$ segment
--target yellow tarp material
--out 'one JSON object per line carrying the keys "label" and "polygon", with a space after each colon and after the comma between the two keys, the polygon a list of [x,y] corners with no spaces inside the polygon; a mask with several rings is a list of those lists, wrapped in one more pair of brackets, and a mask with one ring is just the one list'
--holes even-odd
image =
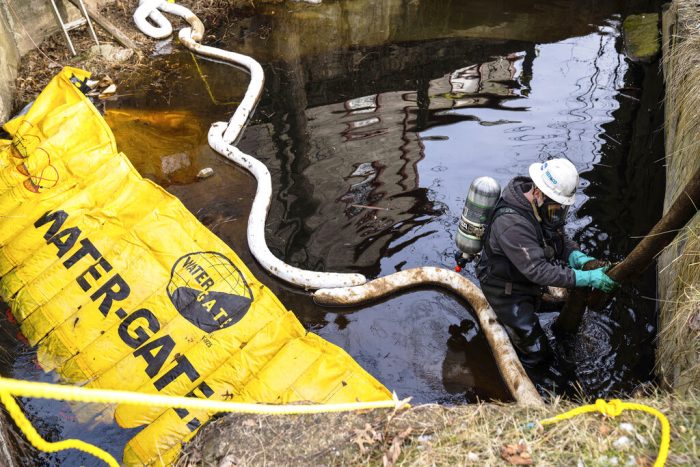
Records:
{"label": "yellow tarp material", "polygon": [[[0,291],[30,343],[38,346],[38,360],[45,370],[55,370],[64,381],[99,388],[117,389],[245,402],[282,403],[305,401],[324,403],[386,400],[392,395],[340,348],[307,331],[264,285],[257,281],[232,250],[197,221],[176,198],[138,174],[124,155],[118,152],[110,128],[79,88],[89,73],[66,67],[45,89],[27,113],[4,125],[13,140],[0,142]],[[177,457],[180,447],[213,413],[120,406],[91,412],[111,412],[120,426],[132,428],[146,425],[126,446],[123,460],[126,465],[167,464]]]}

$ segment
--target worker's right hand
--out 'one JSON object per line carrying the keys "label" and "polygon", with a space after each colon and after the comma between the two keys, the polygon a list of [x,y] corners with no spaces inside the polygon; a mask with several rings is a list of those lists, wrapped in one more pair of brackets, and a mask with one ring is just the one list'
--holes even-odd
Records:
{"label": "worker's right hand", "polygon": [[574,270],[576,282],[576,287],[586,287],[591,286],[604,292],[612,292],[619,284],[604,273],[608,270],[608,266],[588,271]]}

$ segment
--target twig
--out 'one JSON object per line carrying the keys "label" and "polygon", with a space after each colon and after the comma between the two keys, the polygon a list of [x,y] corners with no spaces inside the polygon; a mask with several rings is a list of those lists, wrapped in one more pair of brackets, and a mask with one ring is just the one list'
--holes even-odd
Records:
{"label": "twig", "polygon": [[380,207],[364,205],[356,204],[351,204],[350,206],[358,208],[362,208],[374,210],[381,210],[388,211],[391,209],[384,207]]}

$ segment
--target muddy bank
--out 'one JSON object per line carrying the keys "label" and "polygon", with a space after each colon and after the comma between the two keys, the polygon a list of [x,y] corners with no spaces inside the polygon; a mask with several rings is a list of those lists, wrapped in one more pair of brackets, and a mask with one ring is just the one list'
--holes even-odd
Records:
{"label": "muddy bank", "polygon": [[[55,74],[57,64],[71,60],[65,40],[59,32],[60,28],[50,3],[42,0],[29,0],[21,1],[0,1],[0,122],[5,122],[19,103],[27,97],[23,91],[34,82],[43,81],[42,76],[46,74],[35,69],[33,73],[21,73],[19,69],[26,66],[27,59],[41,62],[43,69]],[[76,49],[83,52],[94,43],[85,40],[87,34],[86,27],[70,32],[71,37],[75,44],[81,46]],[[67,1],[57,2],[62,16],[66,22],[79,18],[78,10]],[[85,4],[92,8],[96,8],[107,3],[107,0],[85,0]],[[45,53],[50,42],[63,53],[50,56]],[[102,30],[99,34],[101,40],[109,40]],[[46,38],[49,42],[45,43]],[[39,48],[43,49],[40,53]]]}
{"label": "muddy bank", "polygon": [[[695,2],[684,0],[676,0],[663,15],[663,70],[667,86],[665,124],[666,146],[666,167],[667,181],[664,206],[666,210],[700,165],[698,154],[698,133],[700,129],[700,92],[700,64],[696,59],[700,44],[700,15]],[[700,387],[700,268],[700,217],[696,214],[694,218],[660,257],[658,263],[660,308],[657,359],[657,371],[665,383],[679,393],[687,393]]]}

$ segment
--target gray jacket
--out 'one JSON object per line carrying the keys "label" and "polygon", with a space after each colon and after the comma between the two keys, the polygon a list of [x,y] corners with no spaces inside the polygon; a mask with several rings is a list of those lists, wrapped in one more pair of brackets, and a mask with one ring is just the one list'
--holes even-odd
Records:
{"label": "gray jacket", "polygon": [[[543,245],[539,242],[536,230],[531,221],[516,213],[507,213],[497,216],[491,226],[491,231],[488,239],[490,248],[493,253],[504,256],[529,280],[535,284],[543,286],[552,286],[569,288],[575,286],[575,277],[573,269],[547,260],[545,256]],[[533,208],[523,194],[533,186],[530,177],[516,177],[503,189],[502,196],[506,201],[529,211]],[[566,261],[571,252],[578,249],[578,245],[564,236],[564,252],[558,259]]]}

